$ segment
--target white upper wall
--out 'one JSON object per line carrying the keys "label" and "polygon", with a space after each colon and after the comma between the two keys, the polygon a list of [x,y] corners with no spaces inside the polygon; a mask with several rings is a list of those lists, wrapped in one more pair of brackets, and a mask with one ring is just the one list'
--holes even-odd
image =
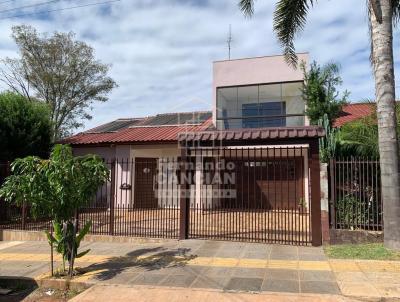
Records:
{"label": "white upper wall", "polygon": [[[300,68],[295,69],[287,64],[283,56],[281,54],[276,56],[270,56],[250,58],[231,60],[217,61],[213,63],[213,120],[216,125],[216,91],[218,87],[236,86],[258,84],[279,83],[284,82],[303,81],[303,74]],[[308,53],[300,53],[298,56],[299,63],[304,61],[307,66],[309,61],[309,57]]]}

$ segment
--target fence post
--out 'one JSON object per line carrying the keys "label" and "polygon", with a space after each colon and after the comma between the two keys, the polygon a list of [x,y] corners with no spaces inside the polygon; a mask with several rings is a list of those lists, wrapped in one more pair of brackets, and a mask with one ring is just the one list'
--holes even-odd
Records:
{"label": "fence post", "polygon": [[330,179],[330,203],[329,201],[330,207],[330,227],[334,229],[336,229],[336,215],[335,211],[336,203],[336,185],[335,187],[336,176],[335,171],[336,173],[336,160],[334,159],[330,159],[329,167],[330,169],[329,177]]}
{"label": "fence post", "polygon": [[115,172],[117,160],[115,158],[111,163],[111,188],[110,208],[109,233],[110,235],[114,235],[114,213],[115,199],[115,195],[116,189],[115,191],[116,179],[115,181],[116,174]]}
{"label": "fence post", "polygon": [[26,228],[26,202],[24,201],[22,205],[22,220],[21,222],[22,230],[25,230]]}
{"label": "fence post", "polygon": [[310,158],[311,162],[310,167],[311,196],[311,219],[312,223],[311,227],[312,235],[312,246],[322,246],[322,236],[321,213],[321,198],[320,175],[319,145],[318,147],[319,141],[316,139],[310,142]]}
{"label": "fence post", "polygon": [[181,152],[181,162],[179,163],[180,167],[180,222],[180,226],[179,239],[181,240],[188,239],[189,235],[189,221],[190,217],[189,212],[190,208],[189,207],[189,202],[190,202],[188,194],[189,194],[189,184],[187,183],[188,177],[187,178],[188,173],[187,168],[188,164],[187,151],[186,147],[182,147]]}

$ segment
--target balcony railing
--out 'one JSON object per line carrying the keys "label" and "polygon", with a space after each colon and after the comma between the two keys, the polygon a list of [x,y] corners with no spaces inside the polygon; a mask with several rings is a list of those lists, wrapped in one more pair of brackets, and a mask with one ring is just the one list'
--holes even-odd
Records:
{"label": "balcony railing", "polygon": [[267,115],[247,116],[225,117],[217,117],[217,127],[219,130],[230,129],[253,128],[278,127],[288,127],[305,126],[306,119],[304,114],[288,114],[284,115]]}

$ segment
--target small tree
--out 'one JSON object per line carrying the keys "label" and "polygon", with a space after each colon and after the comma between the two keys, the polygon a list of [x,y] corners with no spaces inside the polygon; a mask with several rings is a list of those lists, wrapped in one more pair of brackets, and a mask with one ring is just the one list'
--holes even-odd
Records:
{"label": "small tree", "polygon": [[50,111],[47,105],[36,101],[30,101],[18,94],[10,92],[5,92],[0,94],[0,160],[5,160],[10,161],[16,158],[31,155],[35,155],[43,157],[47,157],[50,151],[51,140],[52,136],[51,131]]}
{"label": "small tree", "polygon": [[89,108],[94,101],[107,101],[107,95],[117,84],[107,75],[110,66],[103,64],[95,58],[93,48],[83,42],[74,40],[74,33],[62,33],[56,32],[51,36],[40,34],[31,26],[22,25],[12,27],[12,37],[19,48],[20,58],[15,59],[7,58],[1,61],[3,66],[0,70],[1,80],[13,91],[25,96],[30,99],[34,97],[48,104],[50,108],[54,139],[58,139],[69,134],[73,130],[82,126],[81,120],[90,119]]}
{"label": "small tree", "polygon": [[56,145],[47,161],[37,157],[31,156],[14,161],[11,166],[12,175],[8,177],[0,191],[0,196],[4,197],[6,201],[21,205],[25,203],[29,204],[33,217],[46,213],[53,219],[55,236],[47,233],[50,244],[56,243],[56,251],[62,254],[64,263],[69,262],[69,274],[72,278],[75,258],[85,255],[88,251],[78,254],[79,243],[90,228],[90,221],[86,224],[78,235],[76,214],[78,209],[88,203],[98,189],[109,177],[109,171],[101,159],[93,154],[80,157],[74,157],[71,148],[66,145]]}
{"label": "small tree", "polygon": [[326,113],[330,126],[333,120],[338,117],[343,105],[347,102],[349,92],[345,91],[341,96],[337,89],[337,87],[341,85],[342,81],[339,75],[339,68],[337,64],[331,63],[325,65],[321,67],[315,61],[311,65],[308,71],[303,63],[301,67],[303,71],[304,75],[305,84],[303,88],[303,98],[307,106],[305,113],[309,117],[311,124],[316,125],[321,118],[322,120]]}

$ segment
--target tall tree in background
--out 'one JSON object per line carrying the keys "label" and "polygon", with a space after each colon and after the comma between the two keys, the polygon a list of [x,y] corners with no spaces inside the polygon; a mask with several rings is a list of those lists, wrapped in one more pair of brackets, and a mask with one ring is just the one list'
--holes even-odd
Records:
{"label": "tall tree in background", "polygon": [[303,63],[301,67],[303,71],[305,84],[304,85],[302,94],[306,105],[306,114],[309,118],[312,125],[318,125],[319,120],[323,119],[325,114],[330,125],[338,117],[343,105],[346,103],[349,94],[346,90],[341,96],[336,87],[342,84],[342,80],[339,74],[339,66],[334,63],[329,63],[320,67],[316,62],[313,62],[308,71]]}
{"label": "tall tree in background", "polygon": [[47,158],[50,151],[52,132],[52,124],[50,120],[50,111],[47,105],[43,103],[34,100],[30,101],[25,97],[15,93],[10,92],[0,93],[0,161],[4,160],[11,161],[17,158],[33,155],[39,156]]}
{"label": "tall tree in background", "polygon": [[[384,242],[386,247],[400,250],[400,182],[399,149],[397,130],[397,123],[395,111],[395,92],[393,46],[393,28],[400,19],[400,0],[366,0],[368,10],[371,47],[371,59],[375,81],[375,92],[377,107],[379,142],[384,224]],[[297,66],[297,58],[294,43],[295,38],[303,29],[306,23],[308,11],[318,1],[314,0],[278,0],[274,14],[274,29],[289,64]],[[239,5],[242,11],[247,15],[251,16],[254,11],[254,0],[240,0]]]}
{"label": "tall tree in background", "polygon": [[12,27],[12,37],[19,48],[20,58],[16,59],[7,58],[1,61],[3,66],[0,70],[0,80],[7,84],[10,89],[30,99],[36,98],[48,104],[50,108],[53,125],[53,139],[56,140],[70,134],[72,130],[82,126],[82,120],[92,119],[88,109],[94,101],[107,102],[107,94],[117,85],[107,74],[110,66],[103,64],[94,58],[94,49],[83,42],[75,41],[73,33],[62,33],[56,32],[51,36],[39,34],[33,27],[23,25]]}

